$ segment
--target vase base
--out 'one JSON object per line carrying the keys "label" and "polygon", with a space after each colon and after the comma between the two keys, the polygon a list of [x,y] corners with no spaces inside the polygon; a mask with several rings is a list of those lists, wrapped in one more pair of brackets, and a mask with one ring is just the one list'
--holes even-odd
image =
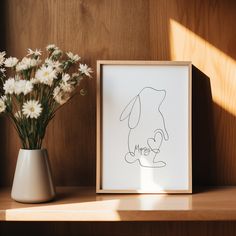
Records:
{"label": "vase base", "polygon": [[19,198],[12,196],[11,197],[14,201],[25,204],[32,204],[43,203],[50,202],[54,200],[55,200],[55,195],[49,198],[37,199],[33,199]]}

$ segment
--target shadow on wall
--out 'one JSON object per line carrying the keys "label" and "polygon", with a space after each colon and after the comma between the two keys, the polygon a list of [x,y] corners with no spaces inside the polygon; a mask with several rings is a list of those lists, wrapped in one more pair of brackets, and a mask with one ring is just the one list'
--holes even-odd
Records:
{"label": "shadow on wall", "polygon": [[[233,143],[227,143],[225,137],[225,132],[231,132],[227,135],[234,135],[234,130],[235,116],[227,111],[212,100],[212,96],[210,78],[193,65],[192,83],[193,81],[192,102],[192,131],[193,175],[193,187],[201,185],[219,185],[219,183],[223,185],[228,184],[232,182],[231,177],[233,174],[233,164],[232,160],[228,158],[223,158],[226,156],[230,156],[233,160],[233,152],[232,147],[229,146]],[[224,126],[231,124],[232,128],[231,131],[217,130],[220,126],[216,124],[224,122]],[[219,145],[219,135],[222,134],[220,147],[216,147]],[[228,173],[222,177],[222,172]],[[217,156],[221,158],[216,158]]]}
{"label": "shadow on wall", "polygon": [[192,71],[192,128],[192,148],[193,180],[193,186],[200,185],[209,184],[210,180],[209,179],[211,175],[212,165],[214,161],[214,152],[213,154],[215,144],[214,139],[213,115],[212,111],[213,105],[210,81],[209,77],[202,72],[196,67],[193,64]]}

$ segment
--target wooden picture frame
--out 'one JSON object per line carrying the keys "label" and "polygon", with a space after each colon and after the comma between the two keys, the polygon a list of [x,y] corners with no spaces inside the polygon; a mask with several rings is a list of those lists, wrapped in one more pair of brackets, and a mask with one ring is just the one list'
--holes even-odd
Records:
{"label": "wooden picture frame", "polygon": [[192,67],[191,62],[159,61],[123,61],[101,60],[97,62],[97,160],[96,193],[192,193],[192,78],[191,74]]}

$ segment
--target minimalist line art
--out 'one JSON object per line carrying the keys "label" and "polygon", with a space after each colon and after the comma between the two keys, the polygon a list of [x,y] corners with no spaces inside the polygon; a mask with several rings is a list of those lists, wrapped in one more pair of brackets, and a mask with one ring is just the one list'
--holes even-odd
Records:
{"label": "minimalist line art", "polygon": [[141,167],[154,168],[161,168],[166,166],[168,164],[164,161],[159,159],[158,154],[160,153],[163,142],[169,140],[169,135],[166,128],[166,122],[163,114],[161,111],[161,107],[166,97],[167,92],[163,89],[159,90],[152,87],[144,87],[135,97],[131,99],[129,103],[126,105],[121,114],[119,119],[121,122],[128,119],[128,128],[129,130],[127,140],[128,152],[125,154],[124,158],[127,163],[132,164],[137,162]]}

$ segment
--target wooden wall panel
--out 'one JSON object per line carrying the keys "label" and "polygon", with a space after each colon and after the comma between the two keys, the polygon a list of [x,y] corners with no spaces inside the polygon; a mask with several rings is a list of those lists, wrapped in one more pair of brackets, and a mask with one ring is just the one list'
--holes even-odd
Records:
{"label": "wooden wall panel", "polygon": [[[23,56],[25,52],[25,48],[42,48],[49,43],[55,43],[64,50],[77,53],[88,63],[95,69],[97,59],[130,59],[130,55],[133,59],[148,59],[149,55],[148,2],[142,1],[129,1],[125,4],[120,1],[45,1],[38,0],[36,1],[13,0],[15,1],[7,1],[5,5],[6,13],[6,39],[7,37],[6,49],[9,54],[17,56]],[[57,185],[95,185],[95,97],[96,73],[94,73],[94,79],[88,81],[84,81],[83,86],[87,89],[88,93],[86,97],[77,96],[67,105],[60,110],[55,118],[48,128],[44,146],[48,148]],[[19,143],[13,129],[7,121],[3,121],[3,128],[2,135],[7,138],[1,143],[3,160],[1,164],[2,168],[2,182],[5,186],[11,184]]]}
{"label": "wooden wall panel", "polygon": [[[194,69],[193,128],[194,184],[207,184],[224,185],[236,184],[236,92],[236,82],[235,78],[236,70],[236,46],[235,42],[236,30],[234,23],[236,19],[236,1],[207,0],[203,1],[191,0],[70,0],[6,0],[1,2],[1,18],[5,22],[0,26],[2,30],[0,42],[10,55],[21,56],[25,55],[25,48],[42,48],[49,43],[55,43],[63,49],[79,53],[81,57],[95,68],[96,59],[167,60],[192,60],[196,68]],[[95,89],[96,81],[94,80],[84,81],[83,86],[89,91],[86,97],[77,96],[66,106],[62,108],[48,128],[45,145],[48,148],[57,185],[95,185]],[[0,185],[11,185],[19,144],[15,133],[9,122],[1,118],[0,123],[1,135],[0,142]]]}

